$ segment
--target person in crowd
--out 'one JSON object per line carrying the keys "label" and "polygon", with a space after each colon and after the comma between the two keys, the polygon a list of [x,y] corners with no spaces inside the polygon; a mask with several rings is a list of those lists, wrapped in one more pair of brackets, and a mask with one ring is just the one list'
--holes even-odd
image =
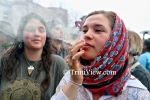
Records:
{"label": "person in crowd", "polygon": [[148,40],[144,40],[143,51],[144,52],[140,55],[138,60],[141,65],[141,66],[145,67],[150,73],[150,40],[146,39]]}
{"label": "person in crowd", "polygon": [[83,39],[77,42],[70,47],[69,46],[68,55],[66,61],[70,69],[64,76],[60,82],[56,90],[56,93],[52,96],[51,100],[107,100],[149,100],[150,96],[149,92],[146,88],[139,80],[135,80],[134,76],[131,75],[129,61],[129,49],[128,34],[125,26],[123,21],[115,12],[109,11],[105,11],[95,11],[90,13],[87,17],[82,27],[82,30],[84,33]]}
{"label": "person in crowd", "polygon": [[69,69],[65,61],[59,56],[52,54],[51,39],[50,35],[46,26],[46,22],[43,19],[43,18],[36,14],[32,13],[31,13],[27,15],[26,15],[21,19],[16,38],[14,44],[11,49],[4,54],[1,60],[0,67],[0,94],[2,98],[2,100],[49,100],[54,93],[55,93],[55,89],[58,84],[63,76],[63,70]]}
{"label": "person in crowd", "polygon": [[69,45],[68,45],[64,42],[62,41],[64,36],[64,25],[62,21],[58,19],[55,19],[47,22],[48,29],[52,37],[52,44],[53,50],[55,54],[61,56],[63,58],[65,58],[66,57],[68,53],[68,49],[67,49]]}
{"label": "person in crowd", "polygon": [[141,53],[143,48],[143,44],[142,40],[139,35],[135,32],[130,30],[128,30],[129,46],[129,60],[130,64],[131,74],[137,78],[149,91],[150,93],[150,74],[146,68],[142,67],[138,61],[136,60],[134,56],[139,56]]}

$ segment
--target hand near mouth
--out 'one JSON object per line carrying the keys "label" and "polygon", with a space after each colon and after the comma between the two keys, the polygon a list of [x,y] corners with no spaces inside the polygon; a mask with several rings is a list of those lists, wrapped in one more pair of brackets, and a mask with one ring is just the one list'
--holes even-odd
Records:
{"label": "hand near mouth", "polygon": [[[79,41],[75,43],[70,47],[69,48],[67,58],[66,56],[65,60],[71,70],[76,71],[83,71],[82,67],[79,60],[78,60],[80,57],[84,52],[84,50],[81,50],[80,52],[80,48],[82,48],[84,44],[84,41],[82,40],[80,41]],[[71,80],[72,80],[77,83],[81,84],[83,80],[83,75],[76,75],[75,73],[71,73]]]}

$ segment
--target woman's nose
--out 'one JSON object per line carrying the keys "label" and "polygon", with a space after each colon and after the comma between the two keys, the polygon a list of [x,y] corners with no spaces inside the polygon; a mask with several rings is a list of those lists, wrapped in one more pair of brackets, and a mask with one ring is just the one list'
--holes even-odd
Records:
{"label": "woman's nose", "polygon": [[39,36],[40,33],[38,29],[35,29],[34,34],[35,36]]}
{"label": "woman's nose", "polygon": [[93,31],[92,30],[88,30],[84,35],[84,39],[86,40],[87,39],[92,39],[93,37]]}
{"label": "woman's nose", "polygon": [[63,30],[60,30],[60,32],[63,36]]}

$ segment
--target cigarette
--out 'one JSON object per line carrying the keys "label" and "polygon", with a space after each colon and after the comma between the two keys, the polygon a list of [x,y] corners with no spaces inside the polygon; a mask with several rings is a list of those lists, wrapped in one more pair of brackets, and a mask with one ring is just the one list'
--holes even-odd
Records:
{"label": "cigarette", "polygon": [[69,45],[71,45],[73,44],[68,41],[60,38],[57,38],[57,40],[61,41]]}

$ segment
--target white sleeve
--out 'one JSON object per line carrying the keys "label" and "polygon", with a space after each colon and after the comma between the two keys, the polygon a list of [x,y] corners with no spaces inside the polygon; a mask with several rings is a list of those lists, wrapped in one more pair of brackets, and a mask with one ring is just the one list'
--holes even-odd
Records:
{"label": "white sleeve", "polygon": [[150,100],[150,92],[149,94],[148,90],[143,90],[141,89],[138,94],[138,99],[136,100]]}
{"label": "white sleeve", "polygon": [[55,96],[54,94],[50,100],[69,100],[65,95],[62,90],[62,88]]}

